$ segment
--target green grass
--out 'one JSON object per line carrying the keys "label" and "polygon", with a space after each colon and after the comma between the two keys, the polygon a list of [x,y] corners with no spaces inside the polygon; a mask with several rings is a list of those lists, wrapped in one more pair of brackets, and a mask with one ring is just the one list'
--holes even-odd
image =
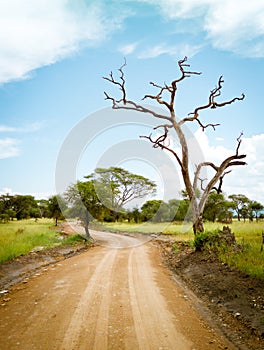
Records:
{"label": "green grass", "polygon": [[174,235],[177,240],[188,241],[192,239],[193,237],[192,229],[190,224],[186,225],[182,225],[182,223],[155,223],[147,222],[145,223],[136,224],[134,223],[104,223],[103,226],[104,230],[114,231],[121,232],[136,232],[148,234],[161,234],[159,233],[165,234],[169,234]]}
{"label": "green grass", "polygon": [[264,251],[260,251],[262,240],[262,232],[264,232],[264,222],[252,222],[252,223],[235,222],[231,226],[232,230],[235,234],[236,239],[237,243],[241,245],[243,251],[237,252],[228,251],[223,254],[220,254],[220,260],[226,263],[231,266],[233,266],[240,270],[245,272],[250,275],[260,278],[264,280]]}
{"label": "green grass", "polygon": [[[264,279],[264,252],[260,251],[262,239],[262,232],[264,232],[264,221],[254,222],[233,221],[233,223],[228,225],[234,233],[238,244],[242,246],[242,252],[233,252],[227,249],[222,251],[219,257],[221,261],[227,263],[227,264],[258,278]],[[114,223],[104,224],[104,228],[113,231],[138,232],[145,233],[160,233],[173,235],[174,238],[179,241],[188,241],[193,243],[194,237],[192,230],[191,224],[182,225],[181,223],[148,223],[150,222],[142,224]],[[224,224],[207,222],[205,225],[205,230],[211,232],[222,228]]]}
{"label": "green grass", "polygon": [[57,245],[71,243],[77,239],[74,235],[70,237],[63,242],[59,234],[56,230],[53,220],[49,219],[39,219],[36,223],[34,219],[29,220],[14,221],[4,224],[0,222],[0,263],[14,258],[20,255],[29,253],[34,247],[39,246],[49,248]]}
{"label": "green grass", "polygon": [[[55,229],[54,222],[50,219],[40,219],[36,222],[32,218],[31,220],[15,221],[4,224],[0,223],[0,263],[31,251],[34,247],[39,246],[47,248],[57,245],[73,243],[80,241],[80,235],[74,235],[62,241],[59,234]],[[262,232],[264,232],[264,222],[241,222],[235,221],[229,225],[231,229],[235,234],[237,242],[243,247],[242,252],[233,252],[227,249],[221,252],[219,257],[222,261],[243,271],[251,275],[264,279],[264,251],[260,252],[262,237]],[[191,224],[182,225],[182,223],[152,223],[149,222],[140,224],[118,223],[107,223],[103,224],[104,230],[130,232],[138,232],[148,234],[154,233],[155,234],[163,233],[172,235],[178,241],[188,241],[193,243],[194,237]],[[205,230],[209,232],[222,228],[224,224],[216,223],[205,223]]]}

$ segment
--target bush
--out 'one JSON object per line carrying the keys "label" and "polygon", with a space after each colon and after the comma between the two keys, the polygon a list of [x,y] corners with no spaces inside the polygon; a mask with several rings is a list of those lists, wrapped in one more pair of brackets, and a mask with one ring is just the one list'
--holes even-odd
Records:
{"label": "bush", "polygon": [[234,247],[232,248],[237,247],[237,246],[234,234],[233,234],[228,226],[224,226],[222,231],[218,229],[218,230],[210,232],[203,232],[196,235],[194,241],[194,247],[195,247],[197,251],[206,250],[219,251],[219,248]]}
{"label": "bush", "polygon": [[201,251],[204,246],[205,248],[205,245],[209,238],[209,235],[213,233],[207,232],[203,232],[195,235],[194,243],[194,247],[195,247],[197,251]]}

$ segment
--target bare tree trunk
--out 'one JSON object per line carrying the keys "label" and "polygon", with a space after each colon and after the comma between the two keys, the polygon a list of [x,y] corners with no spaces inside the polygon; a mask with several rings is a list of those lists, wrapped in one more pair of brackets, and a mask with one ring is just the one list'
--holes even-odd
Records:
{"label": "bare tree trunk", "polygon": [[[181,60],[177,62],[181,73],[179,78],[175,79],[169,84],[160,85],[153,82],[149,83],[158,90],[158,94],[148,94],[144,96],[142,100],[149,99],[154,100],[160,105],[164,107],[168,110],[169,114],[158,113],[147,107],[127,99],[124,71],[126,64],[126,60],[119,70],[119,80],[116,80],[112,72],[104,79],[117,86],[121,92],[121,99],[116,99],[105,92],[105,99],[112,101],[112,109],[134,110],[143,113],[149,114],[163,122],[156,126],[153,130],[163,130],[163,134],[144,136],[140,136],[152,142],[154,148],[158,148],[170,152],[175,158],[180,167],[182,176],[188,196],[191,202],[193,221],[193,228],[194,234],[204,231],[203,220],[203,213],[206,202],[211,191],[215,190],[220,194],[224,176],[230,172],[229,168],[233,166],[246,165],[246,161],[241,161],[247,156],[244,154],[239,154],[239,150],[243,133],[237,138],[237,145],[235,154],[231,155],[225,159],[218,165],[210,161],[205,161],[197,164],[194,173],[190,170],[190,163],[188,145],[186,137],[184,133],[183,125],[188,122],[197,122],[203,131],[209,127],[214,128],[220,124],[209,123],[204,125],[200,118],[200,114],[203,110],[220,108],[233,103],[236,101],[241,101],[245,98],[245,94],[223,102],[216,102],[221,93],[224,81],[221,75],[216,87],[210,91],[208,103],[197,107],[185,117],[181,119],[176,115],[175,108],[175,98],[179,83],[190,76],[202,74],[200,72],[190,71],[186,56]],[[180,143],[181,152],[169,146],[168,138],[170,130],[174,130]],[[215,172],[210,179],[201,179],[202,169],[209,168]],[[197,198],[197,191],[200,185],[202,191],[201,198]],[[168,94],[168,98],[164,97],[164,93]],[[238,213],[238,220],[240,218]]]}
{"label": "bare tree trunk", "polygon": [[199,206],[198,206],[196,198],[193,198],[191,202],[192,209],[193,225],[193,232],[195,236],[198,233],[204,232],[204,228],[203,221],[202,213],[199,210]]}
{"label": "bare tree trunk", "polygon": [[85,237],[84,237],[87,241],[91,240],[91,236],[89,230],[89,214],[87,210],[85,212],[84,226],[85,230]]}
{"label": "bare tree trunk", "polygon": [[199,233],[204,232],[204,229],[203,220],[201,216],[199,216],[195,222],[193,224],[193,229],[194,235],[195,235]]}

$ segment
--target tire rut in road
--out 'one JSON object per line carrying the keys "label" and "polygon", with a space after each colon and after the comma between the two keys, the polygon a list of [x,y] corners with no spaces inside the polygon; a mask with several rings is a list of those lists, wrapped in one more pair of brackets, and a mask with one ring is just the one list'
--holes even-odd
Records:
{"label": "tire rut in road", "polygon": [[[117,251],[115,250],[110,250],[105,255],[96,269],[90,280],[88,280],[86,289],[85,289],[72,317],[64,338],[61,348],[62,350],[75,349],[107,349],[107,335],[109,307],[109,295],[111,286],[113,263],[114,263]],[[89,335],[85,334],[89,331]]]}
{"label": "tire rut in road", "polygon": [[189,349],[206,350],[226,349],[225,341],[219,337],[201,321],[170,277],[168,272],[161,265],[160,257],[155,247],[149,243],[134,248],[118,249],[111,249],[100,247],[95,247],[88,252],[49,267],[38,276],[33,277],[13,288],[6,305],[0,308],[1,321],[0,328],[0,348],[4,350],[16,350],[20,349],[35,350],[44,350],[48,349],[59,350],[86,350],[90,349],[101,350],[170,349],[185,350]]}
{"label": "tire rut in road", "polygon": [[153,270],[147,252],[146,246],[144,246],[131,250],[129,257],[128,271],[129,281],[130,298],[138,344],[138,348],[143,350],[152,349],[191,349],[192,343],[186,340],[184,336],[176,331],[173,316],[167,309],[166,303],[154,281]]}

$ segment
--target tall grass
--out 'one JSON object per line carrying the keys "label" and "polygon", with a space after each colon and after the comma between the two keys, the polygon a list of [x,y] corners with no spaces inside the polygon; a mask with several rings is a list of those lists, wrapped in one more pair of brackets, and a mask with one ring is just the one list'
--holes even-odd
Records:
{"label": "tall grass", "polygon": [[[78,240],[78,237],[70,237],[68,240],[62,241],[60,235],[55,229],[54,222],[50,219],[40,219],[36,222],[33,218],[32,220],[15,221],[4,224],[0,223],[0,263],[31,251],[34,247],[39,246],[47,248],[61,244],[66,244]],[[229,250],[222,251],[219,257],[222,261],[243,271],[251,275],[264,279],[264,252],[260,251],[262,239],[262,232],[264,232],[264,222],[241,222],[235,221],[229,225],[236,238],[237,243],[241,245],[242,249],[241,252],[233,252]],[[172,235],[177,241],[193,241],[194,237],[191,223],[184,224],[175,222],[171,223],[152,223],[148,222],[140,224],[118,223],[110,223],[104,224],[104,229],[111,231],[138,232],[148,234],[158,234],[160,233]],[[222,228],[223,224],[217,223],[205,223],[205,230],[209,232]]]}
{"label": "tall grass", "polygon": [[261,251],[262,236],[262,232],[264,232],[264,222],[235,222],[231,226],[232,230],[235,234],[236,240],[241,247],[242,248],[240,252],[234,252],[230,250],[219,256],[220,260],[226,263],[231,266],[233,266],[240,270],[245,272],[250,275],[260,278],[264,280],[264,251]]}
{"label": "tall grass", "polygon": [[54,222],[50,219],[39,219],[36,223],[34,219],[29,219],[31,220],[14,221],[4,224],[0,222],[0,263],[18,256],[22,254],[26,254],[30,252],[34,247],[39,246],[43,247],[48,248],[61,243],[60,237],[57,231],[49,228],[54,227]]}

